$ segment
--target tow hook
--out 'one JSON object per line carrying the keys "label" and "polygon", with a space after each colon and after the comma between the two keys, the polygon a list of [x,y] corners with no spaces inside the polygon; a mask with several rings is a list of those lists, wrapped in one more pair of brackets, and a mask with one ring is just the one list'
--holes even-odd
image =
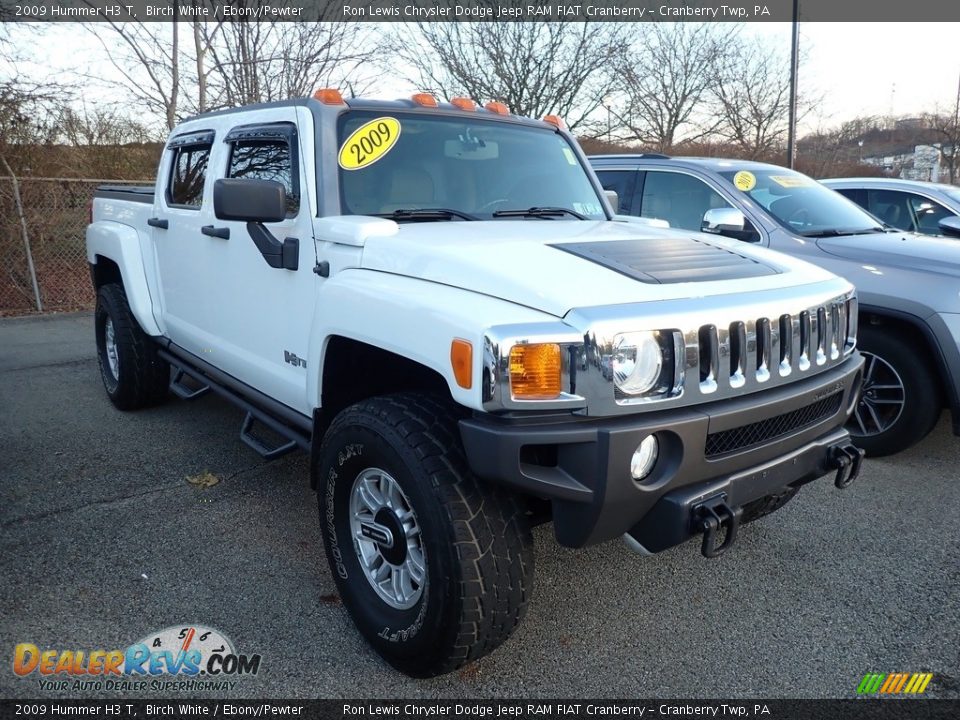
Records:
{"label": "tow hook", "polygon": [[[709,499],[695,506],[692,510],[694,527],[703,533],[701,552],[705,558],[714,558],[720,556],[735,543],[740,522],[742,508],[733,509],[727,504],[725,495],[720,495]],[[726,534],[722,542],[718,545],[716,541],[717,531],[726,524]]]}
{"label": "tow hook", "polygon": [[835,486],[840,489],[846,488],[858,477],[865,451],[851,444],[837,445],[832,448],[830,458],[830,469],[836,469]]}

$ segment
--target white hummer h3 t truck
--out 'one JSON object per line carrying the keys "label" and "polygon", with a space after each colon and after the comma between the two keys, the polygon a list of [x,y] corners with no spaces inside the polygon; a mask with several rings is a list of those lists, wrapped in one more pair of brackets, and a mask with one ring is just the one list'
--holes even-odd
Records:
{"label": "white hummer h3 t truck", "polygon": [[575,140],[555,116],[537,120],[513,116],[501,103],[443,102],[424,94],[400,101],[343,100],[337,91],[321,90],[314,97],[205,114],[185,121],[170,134],[154,187],[99,187],[86,245],[97,296],[95,329],[101,375],[111,401],[123,411],[150,406],[173,394],[192,400],[212,390],[246,411],[239,438],[268,460],[297,449],[309,451],[327,557],[343,603],[370,644],[393,666],[415,677],[444,673],[496,649],[520,622],[531,596],[534,559],[530,526],[551,520],[559,543],[577,548],[622,536],[639,553],[655,553],[700,535],[703,555],[714,557],[733,545],[741,525],[781,507],[803,484],[831,473],[840,488],[857,476],[862,456],[843,429],[859,388],[862,362],[855,349],[856,299],[850,283],[802,261],[713,236],[656,228],[617,218]]}

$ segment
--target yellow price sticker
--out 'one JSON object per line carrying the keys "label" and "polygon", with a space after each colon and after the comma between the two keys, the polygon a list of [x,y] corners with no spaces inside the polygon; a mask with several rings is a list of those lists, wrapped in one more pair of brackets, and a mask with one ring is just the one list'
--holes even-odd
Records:
{"label": "yellow price sticker", "polygon": [[735,186],[742,191],[747,192],[753,189],[756,185],[756,177],[750,171],[739,171],[734,177],[733,181]]}
{"label": "yellow price sticker", "polygon": [[340,167],[346,170],[358,170],[369,166],[381,159],[393,148],[401,133],[401,125],[397,119],[390,117],[380,117],[365,123],[349,135],[340,148],[338,159]]}

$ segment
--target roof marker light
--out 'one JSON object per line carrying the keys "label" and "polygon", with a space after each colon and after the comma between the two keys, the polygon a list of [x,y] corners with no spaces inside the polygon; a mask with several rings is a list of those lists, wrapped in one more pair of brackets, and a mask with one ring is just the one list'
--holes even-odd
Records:
{"label": "roof marker light", "polygon": [[438,102],[436,97],[429,93],[416,93],[411,98],[412,101],[417,104],[426,107],[438,107]]}
{"label": "roof marker light", "polygon": [[508,106],[501,102],[496,101],[492,101],[485,104],[484,106],[488,111],[493,112],[497,114],[504,115],[509,115],[510,113]]}
{"label": "roof marker light", "polygon": [[332,88],[323,88],[316,90],[313,94],[313,98],[323,104],[330,105],[344,105],[346,104],[339,90]]}
{"label": "roof marker light", "polygon": [[566,126],[562,118],[556,115],[547,115],[542,118],[544,122],[548,123],[553,125],[559,129],[566,129]]}
{"label": "roof marker light", "polygon": [[450,100],[451,104],[457,108],[466,111],[474,111],[477,109],[477,105],[472,99],[460,97],[457,97]]}

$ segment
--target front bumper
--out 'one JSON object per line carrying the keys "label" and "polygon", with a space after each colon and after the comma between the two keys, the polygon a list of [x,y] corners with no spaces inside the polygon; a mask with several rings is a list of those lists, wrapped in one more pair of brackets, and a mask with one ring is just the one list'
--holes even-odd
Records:
{"label": "front bumper", "polygon": [[[685,507],[699,499],[725,492],[728,504],[737,507],[753,500],[811,481],[835,469],[834,449],[849,442],[843,426],[853,407],[860,382],[862,359],[856,352],[843,363],[814,377],[766,391],[704,405],[604,419],[576,418],[570,415],[520,419],[480,414],[459,423],[470,467],[479,477],[551,501],[556,539],[565,546],[580,547],[606,541],[628,532],[652,553],[682,542],[693,534],[688,517],[673,510],[678,504]],[[630,475],[630,459],[641,440],[653,433],[658,437],[660,453],[652,472],[638,483]]]}

